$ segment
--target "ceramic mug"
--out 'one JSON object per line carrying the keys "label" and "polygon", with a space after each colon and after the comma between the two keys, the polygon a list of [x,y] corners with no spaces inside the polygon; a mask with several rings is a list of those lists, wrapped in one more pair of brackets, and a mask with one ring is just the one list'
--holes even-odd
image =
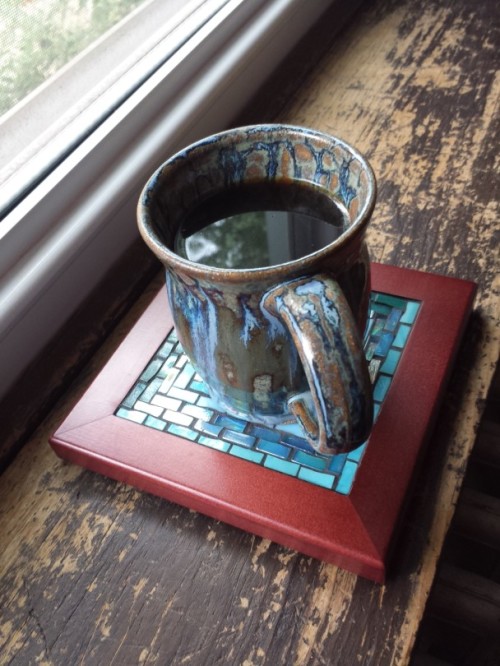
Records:
{"label": "ceramic mug", "polygon": [[[149,178],[138,203],[138,226],[143,239],[165,266],[168,294],[176,331],[183,349],[215,399],[231,413],[252,421],[274,424],[296,418],[303,427],[307,440],[319,453],[329,455],[347,452],[365,442],[371,430],[373,410],[371,387],[361,340],[366,321],[370,291],[370,268],[364,236],[375,201],[375,178],[366,160],[344,141],[309,129],[284,125],[257,125],[230,130],[202,139],[171,157]],[[285,208],[296,216],[305,212],[312,217],[323,218],[325,202],[340,207],[345,218],[337,237],[312,251],[274,263],[285,243],[281,232],[270,249],[270,265],[242,266],[208,264],[179,251],[179,236],[204,227],[199,214],[212,209],[220,219],[242,211]],[[240,239],[238,231],[222,254],[227,257]],[[279,205],[265,194],[269,188],[279,190]],[[252,252],[252,240],[242,244],[244,255]],[[302,221],[298,226],[302,237],[310,232]],[[251,228],[250,239],[262,235],[260,230]]]}

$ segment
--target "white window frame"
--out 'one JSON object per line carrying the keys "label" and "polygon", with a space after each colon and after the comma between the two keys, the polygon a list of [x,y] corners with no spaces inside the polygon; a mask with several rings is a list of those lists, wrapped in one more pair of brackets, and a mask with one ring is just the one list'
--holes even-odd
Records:
{"label": "white window frame", "polygon": [[271,72],[310,27],[335,0],[231,0],[184,44],[137,90],[0,222],[0,398],[72,313],[137,237],[135,214],[136,203],[141,187],[155,168],[177,149],[203,136],[226,128]]}

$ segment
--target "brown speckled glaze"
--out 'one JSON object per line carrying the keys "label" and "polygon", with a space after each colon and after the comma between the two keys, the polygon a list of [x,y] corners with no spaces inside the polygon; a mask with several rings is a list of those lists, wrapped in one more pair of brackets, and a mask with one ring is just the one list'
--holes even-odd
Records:
{"label": "brown speckled glaze", "polygon": [[[370,289],[369,260],[363,236],[375,201],[375,181],[370,167],[357,152],[341,140],[308,129],[279,125],[243,127],[206,138],[178,153],[157,170],[144,189],[138,205],[139,228],[146,243],[165,265],[168,292],[178,336],[184,350],[215,396],[231,412],[255,421],[276,422],[298,418],[311,445],[321,453],[334,454],[354,449],[368,437],[372,421],[371,388],[359,338],[365,326]],[[244,270],[217,268],[191,262],[173,252],[175,237],[181,223],[194,207],[236,185],[274,180],[287,185],[291,197],[296,183],[320,186],[348,210],[349,225],[338,239],[319,250],[300,259],[269,267]]]}

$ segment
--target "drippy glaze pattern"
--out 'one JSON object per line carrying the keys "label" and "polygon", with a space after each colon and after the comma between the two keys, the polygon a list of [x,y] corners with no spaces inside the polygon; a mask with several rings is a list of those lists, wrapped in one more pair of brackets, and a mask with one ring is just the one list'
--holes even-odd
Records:
{"label": "drippy glaze pattern", "polygon": [[[364,236],[375,198],[374,176],[364,159],[345,142],[311,130],[279,125],[240,128],[204,139],[172,157],[152,176],[140,199],[138,211],[139,227],[144,239],[166,267],[167,285],[176,331],[183,349],[217,400],[236,416],[268,424],[279,423],[293,412],[303,421],[311,444],[321,452],[331,454],[356,448],[367,435],[371,424],[371,392],[359,339],[366,321],[369,292],[369,265]],[[176,232],[193,209],[241,184],[271,181],[286,185],[286,207],[293,210],[296,193],[312,185],[342,203],[348,212],[349,223],[339,238],[322,249],[292,261],[263,268],[247,269],[216,268],[189,261],[174,252]],[[319,284],[321,273],[329,283],[328,296],[318,299],[315,317],[310,316],[311,303],[301,302],[302,314],[290,316],[291,298],[282,298],[279,307],[275,297],[280,286],[291,294],[296,280]],[[329,331],[334,321],[328,314],[336,311],[335,331]]]}

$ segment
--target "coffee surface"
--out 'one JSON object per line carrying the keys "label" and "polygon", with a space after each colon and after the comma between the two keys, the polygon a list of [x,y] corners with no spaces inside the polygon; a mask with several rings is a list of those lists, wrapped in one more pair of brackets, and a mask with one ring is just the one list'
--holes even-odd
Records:
{"label": "coffee surface", "polygon": [[177,254],[194,262],[220,268],[237,269],[262,268],[295,260],[315,252],[336,240],[348,225],[348,215],[344,207],[320,188],[267,184],[236,188],[203,202],[182,224],[176,236],[174,249]]}

